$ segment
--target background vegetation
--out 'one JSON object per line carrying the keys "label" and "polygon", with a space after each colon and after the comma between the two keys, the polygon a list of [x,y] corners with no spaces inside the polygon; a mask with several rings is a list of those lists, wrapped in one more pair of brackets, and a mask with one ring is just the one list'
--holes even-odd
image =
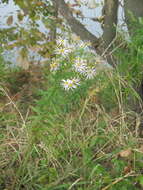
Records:
{"label": "background vegetation", "polygon": [[[143,173],[142,114],[142,98],[138,93],[136,87],[140,86],[142,78],[142,63],[143,59],[142,34],[142,20],[135,20],[134,22],[138,27],[130,40],[126,40],[124,31],[118,32],[117,36],[117,40],[124,44],[120,48],[114,43],[112,55],[118,59],[118,65],[114,68],[107,65],[102,57],[97,56],[91,48],[90,44],[86,42],[82,42],[79,37],[74,35],[61,17],[55,19],[57,16],[53,5],[49,2],[45,3],[40,1],[15,1],[20,7],[23,12],[18,12],[17,16],[19,25],[13,26],[14,21],[12,16],[7,18],[7,23],[9,28],[1,30],[0,36],[1,44],[0,50],[1,54],[0,59],[0,174],[0,189],[4,190],[105,190],[141,190],[143,187]],[[79,57],[86,61],[89,68],[93,71],[92,75],[88,75],[87,69],[85,73],[78,72],[72,68]],[[14,66],[6,61],[2,55],[14,48],[18,49],[19,54]],[[37,28],[37,21],[40,17],[50,32],[51,36],[41,33]],[[80,78],[80,82],[74,86],[65,87],[65,80],[75,79]],[[36,62],[34,57],[31,58],[29,54],[31,50],[40,54],[41,60]],[[27,13],[29,16],[28,28],[21,24]],[[65,57],[64,41],[57,41],[57,39],[63,39],[63,35],[66,40],[66,46],[69,51]],[[60,48],[64,48],[64,52],[56,53]],[[55,31],[57,26],[60,32]],[[43,8],[46,4],[47,9]]]}

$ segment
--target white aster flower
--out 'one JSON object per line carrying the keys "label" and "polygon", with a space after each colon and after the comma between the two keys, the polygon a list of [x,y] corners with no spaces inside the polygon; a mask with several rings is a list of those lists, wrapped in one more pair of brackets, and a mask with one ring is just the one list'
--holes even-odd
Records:
{"label": "white aster flower", "polygon": [[95,77],[96,73],[96,69],[94,68],[89,68],[86,70],[85,77],[86,75],[86,79],[93,79]]}
{"label": "white aster flower", "polygon": [[60,65],[57,61],[58,60],[54,60],[50,65],[50,71],[54,72],[58,70]]}
{"label": "white aster flower", "polygon": [[67,46],[67,40],[60,37],[56,40],[58,47],[61,46]]}
{"label": "white aster flower", "polygon": [[82,74],[86,72],[87,67],[87,63],[86,60],[82,59],[78,57],[75,62],[73,66],[73,69],[77,72],[82,73]]}
{"label": "white aster flower", "polygon": [[55,49],[55,53],[64,57],[66,57],[70,52],[71,54],[71,50],[67,48],[60,47],[59,49],[59,47]]}
{"label": "white aster flower", "polygon": [[80,80],[76,78],[74,78],[72,79],[62,80],[62,81],[61,85],[65,88],[64,89],[68,91],[68,90],[78,88],[76,87],[80,84]]}

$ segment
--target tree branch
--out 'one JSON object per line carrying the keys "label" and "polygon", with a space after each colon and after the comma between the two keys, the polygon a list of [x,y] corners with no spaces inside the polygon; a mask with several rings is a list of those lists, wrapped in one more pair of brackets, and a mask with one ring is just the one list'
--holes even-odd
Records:
{"label": "tree branch", "polygon": [[84,25],[79,22],[73,15],[71,11],[67,5],[64,1],[65,0],[54,0],[52,1],[56,3],[57,5],[58,3],[58,9],[61,15],[64,17],[71,28],[72,31],[79,36],[80,36],[81,40],[86,40],[91,42],[94,47],[98,47],[100,43],[100,39],[98,38],[87,30]]}
{"label": "tree branch", "polygon": [[113,66],[116,64],[112,58],[112,55],[108,55],[108,53],[111,49],[113,44],[112,43],[116,35],[117,16],[118,8],[118,0],[105,0],[105,4],[104,9],[105,11],[103,16],[105,16],[103,31],[103,35],[102,38],[98,38],[87,30],[84,25],[79,22],[73,15],[70,9],[64,0],[53,0],[54,3],[58,5],[58,9],[60,13],[66,20],[72,31],[78,35],[83,40],[87,40],[91,42],[96,51],[99,55],[102,55],[103,51],[104,53],[106,48],[107,51],[108,49],[106,57],[109,64]]}

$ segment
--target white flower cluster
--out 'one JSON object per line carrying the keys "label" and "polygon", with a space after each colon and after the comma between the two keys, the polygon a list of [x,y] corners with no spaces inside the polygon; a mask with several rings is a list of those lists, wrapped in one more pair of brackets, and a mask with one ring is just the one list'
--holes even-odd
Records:
{"label": "white flower cluster", "polygon": [[59,37],[56,42],[57,44],[57,46],[54,52],[55,52],[56,55],[60,55],[64,57],[65,58],[67,56],[69,56],[67,55],[73,51],[73,46],[70,45],[67,40],[60,37]]}
{"label": "white flower cluster", "polygon": [[[73,67],[75,70],[76,71],[82,74],[85,74],[83,75],[87,78],[85,79],[93,79],[95,77],[96,73],[96,72],[95,68],[89,68],[87,67],[87,63],[84,61],[86,60],[78,59],[78,63],[77,61],[73,66]],[[69,91],[67,90],[78,88],[76,87],[80,85],[80,81],[79,78],[74,78],[72,79],[62,80],[62,83],[61,84],[66,91]]]}
{"label": "white flower cluster", "polygon": [[[56,40],[57,46],[54,51],[56,55],[60,55],[55,59],[54,59],[50,65],[50,71],[52,72],[56,72],[60,67],[60,63],[63,58],[65,59],[71,52],[75,51],[77,47],[86,49],[87,48],[92,45],[88,42],[82,42],[77,36],[73,36],[73,39],[70,40],[74,42],[71,45],[67,40],[60,37]],[[79,74],[81,75],[79,76],[83,75],[84,78],[88,80],[88,79],[92,79],[94,78],[96,74],[96,70],[95,66],[89,66],[87,60],[81,57],[76,57],[74,62],[72,66],[72,70],[73,70]],[[67,79],[63,79],[61,82],[61,86],[67,91],[77,88],[80,84],[80,80],[81,79],[73,77],[75,78]]]}
{"label": "white flower cluster", "polygon": [[88,67],[87,65],[87,61],[86,60],[79,57],[78,57],[73,65],[73,69],[77,72],[79,72],[79,73],[84,75],[86,78],[87,79],[93,79],[95,77],[96,73],[96,69],[93,67]]}
{"label": "white flower cluster", "polygon": [[66,57],[70,52],[71,54],[71,49],[62,47],[57,47],[55,50],[55,54],[60,55],[64,57]]}
{"label": "white flower cluster", "polygon": [[76,87],[80,84],[80,80],[78,78],[74,78],[72,79],[62,80],[61,86],[62,85],[66,91],[67,90],[78,88]]}

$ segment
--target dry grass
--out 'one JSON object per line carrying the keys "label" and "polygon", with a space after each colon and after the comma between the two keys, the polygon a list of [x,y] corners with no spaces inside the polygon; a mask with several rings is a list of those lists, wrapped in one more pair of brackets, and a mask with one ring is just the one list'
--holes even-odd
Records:
{"label": "dry grass", "polygon": [[[1,173],[0,182],[0,189],[17,190],[55,190],[53,189],[62,190],[91,190],[95,189],[100,190],[117,190],[125,186],[129,187],[134,186],[137,190],[142,188],[139,176],[142,176],[142,169],[141,165],[143,152],[142,147],[142,139],[140,136],[140,128],[142,120],[141,115],[129,110],[125,110],[120,97],[116,93],[118,102],[116,106],[109,110],[105,108],[97,89],[90,90],[86,98],[81,100],[79,108],[66,114],[57,116],[50,124],[48,118],[43,119],[32,110],[31,105],[27,101],[27,112],[21,110],[21,101],[13,100],[6,89],[0,88],[3,96],[1,103],[1,120],[0,153],[0,169]],[[125,183],[128,179],[128,184]]]}

